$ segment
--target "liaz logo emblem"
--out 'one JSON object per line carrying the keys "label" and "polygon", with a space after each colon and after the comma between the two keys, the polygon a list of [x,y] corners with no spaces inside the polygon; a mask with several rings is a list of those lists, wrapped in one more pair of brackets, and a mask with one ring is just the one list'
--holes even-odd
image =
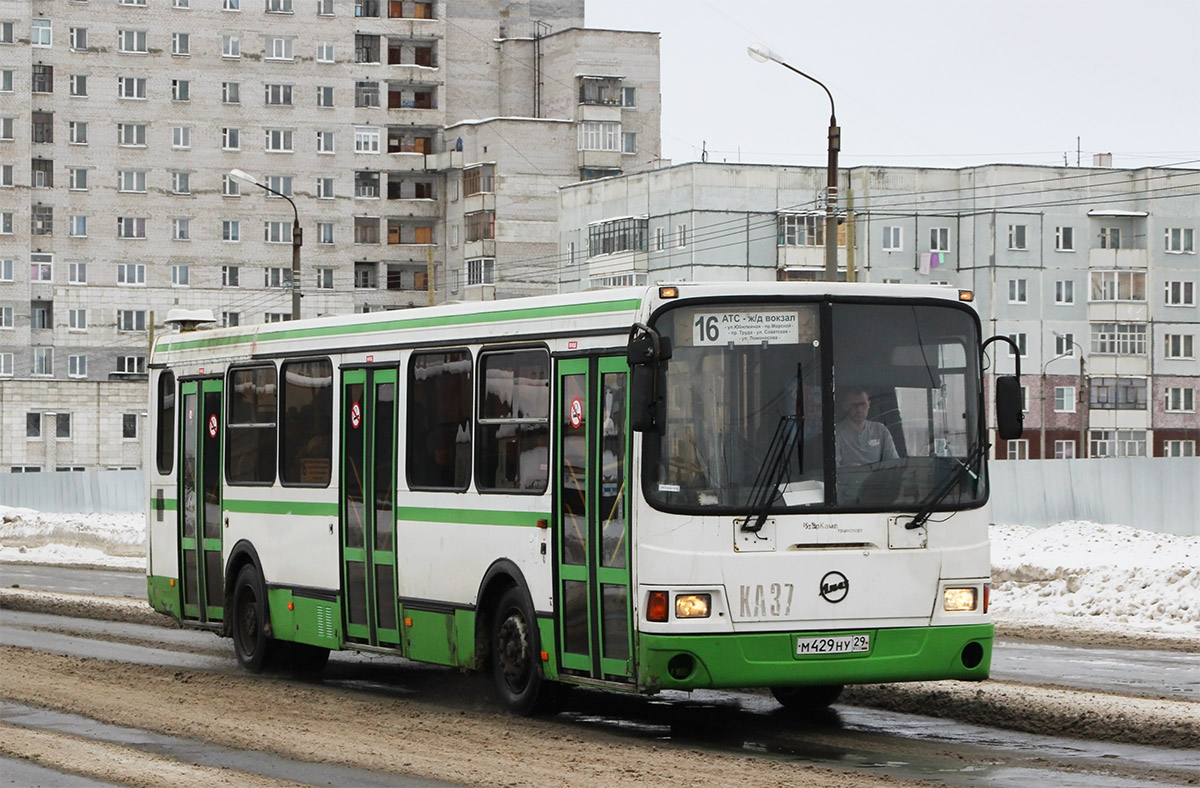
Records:
{"label": "liaz logo emblem", "polygon": [[845,575],[837,571],[830,571],[824,575],[820,582],[819,595],[828,602],[837,603],[843,600],[848,594],[849,582]]}

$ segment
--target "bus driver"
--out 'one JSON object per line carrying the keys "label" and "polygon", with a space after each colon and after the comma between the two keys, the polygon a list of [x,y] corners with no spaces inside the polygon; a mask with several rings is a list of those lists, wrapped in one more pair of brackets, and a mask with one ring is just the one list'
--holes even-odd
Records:
{"label": "bus driver", "polygon": [[837,463],[838,467],[866,465],[898,457],[892,436],[887,428],[881,423],[867,420],[870,404],[869,395],[863,387],[855,386],[839,391],[839,419],[835,425]]}

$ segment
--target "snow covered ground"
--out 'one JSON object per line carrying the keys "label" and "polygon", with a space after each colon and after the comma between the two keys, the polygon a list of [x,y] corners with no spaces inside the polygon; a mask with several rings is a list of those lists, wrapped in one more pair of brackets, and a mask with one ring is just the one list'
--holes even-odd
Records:
{"label": "snow covered ground", "polygon": [[[1074,521],[1043,528],[997,524],[992,531],[993,582],[992,611],[1000,625],[1078,625],[1115,632],[1200,638],[1200,537],[1167,535],[1121,526]],[[84,515],[46,513],[0,506],[0,561],[133,568],[144,567],[144,516],[140,514]]]}

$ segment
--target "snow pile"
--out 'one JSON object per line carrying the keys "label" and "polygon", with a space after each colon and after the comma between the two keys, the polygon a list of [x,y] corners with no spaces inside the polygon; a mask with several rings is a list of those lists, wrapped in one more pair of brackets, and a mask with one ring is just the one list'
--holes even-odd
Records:
{"label": "snow pile", "polygon": [[[1194,637],[1200,625],[1200,537],[1162,534],[1121,526],[1072,521],[1044,528],[1002,524],[991,528],[993,575],[991,609],[999,623],[1064,625],[1070,623],[1114,631],[1133,630]],[[130,568],[145,567],[145,517],[141,514],[89,515],[46,513],[0,506],[0,562],[84,565]]]}
{"label": "snow pile", "polygon": [[1112,628],[1132,628],[1194,635],[1200,622],[1200,537],[1161,534],[1118,525],[1101,525],[1089,522],[1071,521],[1044,528],[1012,525],[991,528],[993,573],[992,611],[998,620],[1025,623],[1054,623],[1069,619],[1103,623]]}
{"label": "snow pile", "polygon": [[0,562],[70,565],[91,565],[122,568],[143,568],[145,564],[145,515],[140,513],[102,514],[75,514],[42,512],[26,509],[0,506]]}

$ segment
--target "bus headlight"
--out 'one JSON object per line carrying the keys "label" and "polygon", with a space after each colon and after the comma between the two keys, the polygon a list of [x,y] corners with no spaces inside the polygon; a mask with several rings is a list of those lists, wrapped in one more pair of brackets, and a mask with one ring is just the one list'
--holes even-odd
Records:
{"label": "bus headlight", "polygon": [[710,594],[682,594],[675,597],[675,614],[677,618],[705,618],[710,615],[711,599]]}
{"label": "bus headlight", "polygon": [[977,605],[977,589],[973,587],[946,587],[944,591],[943,604],[944,610],[948,612],[964,612],[976,610]]}

